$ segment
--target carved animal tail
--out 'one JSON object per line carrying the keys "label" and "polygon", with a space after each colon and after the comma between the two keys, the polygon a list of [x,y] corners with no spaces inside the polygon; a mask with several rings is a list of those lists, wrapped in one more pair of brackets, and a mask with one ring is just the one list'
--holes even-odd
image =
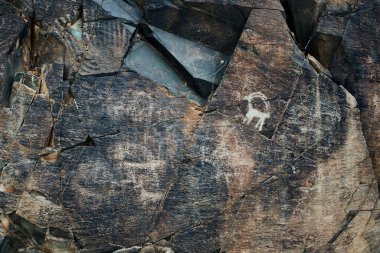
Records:
{"label": "carved animal tail", "polygon": [[261,92],[254,92],[249,95],[249,102],[250,104],[253,98],[258,98],[262,100],[264,102],[266,111],[267,112],[269,111],[269,107],[270,107],[268,100],[267,102],[267,97]]}

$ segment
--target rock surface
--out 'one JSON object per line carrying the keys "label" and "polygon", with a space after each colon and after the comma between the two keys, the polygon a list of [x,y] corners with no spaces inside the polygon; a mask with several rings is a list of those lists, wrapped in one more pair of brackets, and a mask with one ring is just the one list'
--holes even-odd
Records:
{"label": "rock surface", "polygon": [[50,1],[0,0],[0,64],[0,252],[229,252],[380,252],[380,207],[377,181],[380,177],[378,105],[380,17],[378,1],[352,0],[269,1],[221,0],[190,1],[118,0]]}

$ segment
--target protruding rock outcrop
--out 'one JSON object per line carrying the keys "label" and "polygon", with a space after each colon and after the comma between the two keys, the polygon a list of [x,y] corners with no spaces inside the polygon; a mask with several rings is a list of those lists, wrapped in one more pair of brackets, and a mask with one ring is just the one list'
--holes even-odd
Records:
{"label": "protruding rock outcrop", "polygon": [[[378,171],[377,146],[379,126],[377,122],[379,24],[377,3],[360,1],[355,5],[342,1],[281,1],[254,1],[169,1],[95,0],[50,2],[46,1],[0,1],[0,19],[9,33],[0,37],[0,87],[3,104],[0,108],[0,252],[95,252],[136,253],[167,252],[380,252],[379,195],[374,170]],[[13,27],[9,20],[17,20]]]}

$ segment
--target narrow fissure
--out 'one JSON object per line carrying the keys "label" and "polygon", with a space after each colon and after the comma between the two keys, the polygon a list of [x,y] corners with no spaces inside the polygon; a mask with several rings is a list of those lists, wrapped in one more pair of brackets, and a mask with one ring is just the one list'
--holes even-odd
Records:
{"label": "narrow fissure", "polygon": [[335,242],[341,234],[342,232],[348,228],[348,226],[351,222],[356,216],[358,213],[358,211],[356,210],[351,210],[346,216],[341,225],[339,229],[334,235],[328,242],[328,244],[331,244]]}
{"label": "narrow fissure", "polygon": [[88,135],[85,140],[85,141],[79,143],[69,147],[63,148],[61,149],[61,153],[65,152],[66,151],[74,148],[83,146],[92,147],[96,147],[96,145],[94,139],[90,136]]}
{"label": "narrow fissure", "polygon": [[296,43],[301,50],[305,51],[308,47],[318,24],[320,18],[326,9],[327,3],[323,1],[309,0],[302,1],[292,0],[281,0],[281,3],[285,11],[286,19],[289,29],[293,32],[295,37]]}

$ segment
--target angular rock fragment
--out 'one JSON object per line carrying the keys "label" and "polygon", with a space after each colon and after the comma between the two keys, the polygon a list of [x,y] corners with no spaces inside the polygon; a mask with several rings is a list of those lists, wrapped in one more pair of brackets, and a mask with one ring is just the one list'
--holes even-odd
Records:
{"label": "angular rock fragment", "polygon": [[17,208],[19,204],[20,198],[20,196],[15,195],[11,193],[3,192],[3,185],[2,187],[1,185],[2,189],[0,192],[0,208],[2,211],[3,212],[8,214],[14,212]]}
{"label": "angular rock fragment", "polygon": [[[379,61],[380,50],[378,44],[378,40],[380,33],[378,26],[380,22],[379,17],[380,11],[380,7],[375,7],[361,11],[351,17],[347,24],[346,29],[339,48],[336,52],[330,66],[330,70],[334,79],[335,80],[346,87],[357,98],[361,114],[361,120],[363,124],[363,132],[366,138],[370,154],[377,177],[380,177],[379,141],[380,136],[378,131],[379,125],[378,116],[380,112],[378,107],[379,103],[380,64]],[[366,25],[363,27],[363,21]]]}
{"label": "angular rock fragment", "polygon": [[[208,110],[212,111],[217,110],[223,113],[235,116],[238,120],[259,130],[270,137],[281,119],[289,99],[293,96],[294,88],[299,78],[304,59],[292,41],[279,11],[273,10],[252,10],[251,14],[244,29],[240,40],[222,81],[223,89],[218,89],[210,103]],[[267,22],[272,22],[269,26]]]}
{"label": "angular rock fragment", "polygon": [[340,16],[331,16],[329,15],[322,18],[317,27],[317,29],[308,47],[308,51],[318,59],[325,67],[329,67],[331,62],[333,58],[334,53],[338,48],[342,40],[342,37],[345,30],[346,22],[347,22],[345,18]]}
{"label": "angular rock fragment", "polygon": [[56,227],[62,227],[62,225],[66,225],[67,219],[65,212],[63,208],[52,203],[42,195],[37,192],[32,192],[32,194],[26,193],[23,194],[21,199],[20,204],[16,212],[17,215],[28,221],[41,228]]}
{"label": "angular rock fragment", "polygon": [[34,20],[41,22],[42,26],[46,27],[53,24],[55,22],[60,22],[63,24],[72,23],[79,16],[81,4],[81,0],[63,0],[53,4],[51,2],[42,0],[33,0],[34,14]]}
{"label": "angular rock fragment", "polygon": [[32,74],[25,73],[19,72],[18,74],[17,72],[14,78],[14,82],[19,82],[17,83],[23,84],[32,89],[37,93],[41,92],[40,91],[41,85],[41,81],[39,77]]}
{"label": "angular rock fragment", "polygon": [[44,71],[45,71],[44,78],[43,88],[41,88],[41,93],[48,94],[49,100],[52,116],[54,119],[54,124],[56,123],[56,119],[60,116],[61,110],[67,103],[71,102],[69,94],[70,86],[70,80],[64,80],[64,73],[65,67],[63,63],[54,62],[53,63],[45,66]]}
{"label": "angular rock fragment", "polygon": [[111,13],[106,10],[102,8],[101,1],[87,0],[83,0],[83,21],[86,22],[101,20],[113,19],[114,18],[111,14]]}
{"label": "angular rock fragment", "polygon": [[377,176],[379,178],[378,152],[378,138],[376,134],[377,123],[373,121],[378,113],[376,109],[378,92],[377,84],[379,81],[377,72],[378,66],[377,56],[378,52],[377,39],[379,35],[378,29],[376,29],[378,22],[378,13],[379,5],[378,1],[352,1],[348,0],[339,2],[331,1],[326,1],[327,4],[326,9],[319,22],[315,25],[314,32],[310,38],[310,43],[308,46],[307,51],[318,59],[324,66],[330,70],[333,80],[341,85],[344,85],[355,97],[358,101],[363,125],[363,129]]}
{"label": "angular rock fragment", "polygon": [[[237,6],[228,7],[220,5],[193,3],[178,3],[149,1],[143,4],[144,16],[138,27],[138,33],[166,59],[173,69],[166,72],[173,77],[168,80],[164,77],[165,86],[173,92],[173,86],[179,86],[179,90],[185,90],[189,88],[202,100],[207,100],[216,89],[220,82],[231,55],[237,42],[240,32],[249,14],[250,9]],[[144,74],[157,81],[160,75],[148,70],[144,70],[143,61],[138,55],[134,60],[127,56],[125,65],[133,70]],[[155,51],[143,46],[143,53],[155,58],[160,58]],[[135,45],[131,52],[135,52],[142,47]],[[183,82],[177,79],[184,79],[186,87],[181,87]],[[202,20],[203,24],[195,24]],[[175,20],[179,17],[185,20]],[[137,44],[140,38],[135,38]],[[167,65],[163,59],[163,65]],[[204,105],[203,101],[199,104]],[[173,78],[178,80],[169,80]]]}
{"label": "angular rock fragment", "polygon": [[7,106],[10,94],[14,76],[17,72],[25,70],[24,64],[28,64],[28,59],[29,49],[27,44],[23,45],[25,41],[27,41],[28,34],[26,30],[26,23],[24,19],[17,15],[17,11],[15,7],[5,2],[0,2],[0,20],[1,24],[0,29],[0,91],[0,103]]}
{"label": "angular rock fragment", "polygon": [[[9,164],[3,168],[1,174],[0,178],[1,182],[1,187],[5,193],[8,193],[20,196],[26,190],[26,186],[28,182],[30,174],[29,173],[36,167],[36,163],[32,161],[24,161],[22,162],[18,162]],[[10,208],[10,206],[5,206],[2,208],[6,209]],[[17,209],[12,209],[10,210],[14,211]]]}
{"label": "angular rock fragment", "polygon": [[315,27],[326,8],[327,1],[321,0],[307,0],[303,1],[289,0],[282,0],[283,4],[288,15],[288,22],[290,27],[294,29],[296,39],[299,43],[302,48],[305,48],[308,44],[313,32]]}
{"label": "angular rock fragment", "polygon": [[207,98],[221,81],[226,67],[228,63],[229,57],[223,54],[205,47],[203,47],[192,42],[164,31],[157,28],[153,28],[153,34],[162,45],[170,52],[189,73],[193,77],[196,87],[195,88],[202,97]]}
{"label": "angular rock fragment", "polygon": [[84,59],[79,72],[82,75],[99,75],[113,73],[117,73],[120,69],[122,65],[123,59],[127,51],[132,35],[129,26],[118,20],[106,21],[88,22],[84,23],[83,31],[88,35],[88,48],[84,55]]}
{"label": "angular rock fragment", "polygon": [[137,37],[132,41],[132,46],[127,56],[124,61],[124,66],[127,70],[134,71],[155,81],[161,84],[176,96],[185,96],[192,101],[199,105],[205,105],[205,99],[200,98],[195,91],[188,86],[186,81],[155,48],[146,42]]}
{"label": "angular rock fragment", "polygon": [[33,1],[31,0],[5,0],[1,2],[7,2],[14,6],[15,7],[22,12],[22,14],[26,17],[31,17],[33,14],[34,9],[33,8]]}
{"label": "angular rock fragment", "polygon": [[238,7],[240,6],[228,6],[228,8],[222,5],[202,4],[181,4],[177,6],[172,4],[147,4],[145,17],[148,22],[154,26],[190,40],[197,42],[214,49],[222,53],[229,54],[233,52],[235,44],[239,37],[245,21],[249,14],[249,9]]}
{"label": "angular rock fragment", "polygon": [[[182,1],[62,1],[58,3],[35,0],[30,17],[29,1],[0,1],[0,13],[7,11],[19,26],[10,34],[12,43],[3,36],[4,53],[0,58],[0,76],[8,80],[2,88],[5,105],[0,106],[0,252],[113,252],[117,253],[230,252],[379,252],[378,187],[372,163],[376,164],[376,119],[377,9],[370,1],[359,1],[355,8],[348,8],[353,1],[287,1],[290,5],[282,8],[280,1],[212,0]],[[289,15],[289,6],[292,12],[295,27],[288,28],[284,14]],[[324,37],[328,40],[325,48],[321,47]]]}
{"label": "angular rock fragment", "polygon": [[[90,1],[86,1],[90,4],[92,4],[91,2],[97,3],[103,10],[113,17],[122,19],[133,23],[137,25],[140,21],[142,14],[142,12],[138,5],[135,1],[131,0],[125,0],[127,1],[119,0],[94,0]],[[99,11],[95,14],[91,14],[97,19],[99,19]],[[100,17],[105,14],[101,13]],[[92,9],[87,11],[92,12]],[[95,6],[94,6],[96,8],[100,8]]]}

